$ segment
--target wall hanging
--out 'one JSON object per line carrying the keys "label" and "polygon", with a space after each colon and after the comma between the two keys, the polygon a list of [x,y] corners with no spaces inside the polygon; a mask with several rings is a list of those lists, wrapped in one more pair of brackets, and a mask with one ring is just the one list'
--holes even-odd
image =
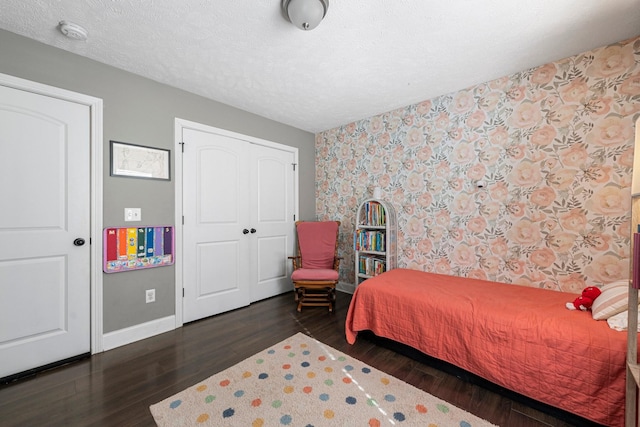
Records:
{"label": "wall hanging", "polygon": [[172,265],[174,261],[174,228],[170,226],[147,226],[143,227],[112,227],[104,229],[103,268],[104,273],[113,273]]}
{"label": "wall hanging", "polygon": [[110,159],[111,163],[110,172],[111,176],[121,176],[135,178],[170,180],[170,151],[161,149],[114,141],[110,141]]}

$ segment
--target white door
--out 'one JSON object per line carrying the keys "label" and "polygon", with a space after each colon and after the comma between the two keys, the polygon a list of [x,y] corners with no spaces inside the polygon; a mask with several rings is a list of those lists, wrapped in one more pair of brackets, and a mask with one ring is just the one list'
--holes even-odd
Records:
{"label": "white door", "polygon": [[251,259],[256,267],[252,272],[255,276],[251,281],[251,302],[256,301],[286,292],[292,289],[288,256],[293,255],[294,227],[294,169],[295,156],[292,152],[259,145],[252,145],[252,155],[253,189],[251,198],[254,202],[255,208],[251,209],[251,231],[256,230]]}
{"label": "white door", "polygon": [[8,376],[89,352],[90,346],[90,107],[21,90],[0,86],[0,198],[2,205],[0,209],[0,361],[0,377]]}
{"label": "white door", "polygon": [[208,132],[184,129],[182,135],[185,146],[183,157],[183,240],[184,280],[183,321],[187,322],[248,305],[250,301],[250,245],[249,156],[249,143]]}
{"label": "white door", "polygon": [[184,151],[182,158],[182,213],[184,217],[182,258],[183,262],[183,321],[188,322],[244,306],[252,302],[292,290],[287,257],[293,254],[295,199],[294,151],[253,143],[244,139],[223,134],[215,129],[202,126],[202,129],[182,128]]}

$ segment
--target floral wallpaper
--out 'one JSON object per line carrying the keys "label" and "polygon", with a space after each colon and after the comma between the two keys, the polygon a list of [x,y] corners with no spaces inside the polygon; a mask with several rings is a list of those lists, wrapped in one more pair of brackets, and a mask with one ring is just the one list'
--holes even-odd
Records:
{"label": "floral wallpaper", "polygon": [[[372,196],[373,187],[382,188],[382,197],[396,208],[398,227],[398,267],[578,293],[587,286],[595,286],[629,277],[630,219],[630,191],[633,161],[634,121],[640,113],[640,37],[584,53],[317,134],[316,139],[316,212],[318,219],[342,220],[339,250],[344,259],[341,268],[341,283],[354,284],[353,232],[358,203]],[[486,181],[483,188],[476,187],[479,180]]]}

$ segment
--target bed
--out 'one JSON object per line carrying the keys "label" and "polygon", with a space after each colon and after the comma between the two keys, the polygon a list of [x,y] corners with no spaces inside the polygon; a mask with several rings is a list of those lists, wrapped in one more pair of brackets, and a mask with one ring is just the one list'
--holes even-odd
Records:
{"label": "bed", "polygon": [[576,294],[403,269],[395,269],[365,281],[358,286],[353,296],[346,319],[346,339],[351,345],[355,342],[359,331],[371,331],[377,336],[393,340],[461,368],[502,387],[541,402],[607,426],[623,426],[624,420],[626,357],[626,333],[613,330],[603,321],[594,321],[589,312],[567,310],[565,303],[575,300]]}

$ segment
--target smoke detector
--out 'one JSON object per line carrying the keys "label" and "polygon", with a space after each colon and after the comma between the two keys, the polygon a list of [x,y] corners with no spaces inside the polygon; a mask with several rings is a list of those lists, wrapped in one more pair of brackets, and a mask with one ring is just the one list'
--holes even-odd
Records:
{"label": "smoke detector", "polygon": [[86,29],[79,25],[68,21],[59,21],[59,28],[62,34],[71,39],[83,41],[87,39],[88,33]]}

